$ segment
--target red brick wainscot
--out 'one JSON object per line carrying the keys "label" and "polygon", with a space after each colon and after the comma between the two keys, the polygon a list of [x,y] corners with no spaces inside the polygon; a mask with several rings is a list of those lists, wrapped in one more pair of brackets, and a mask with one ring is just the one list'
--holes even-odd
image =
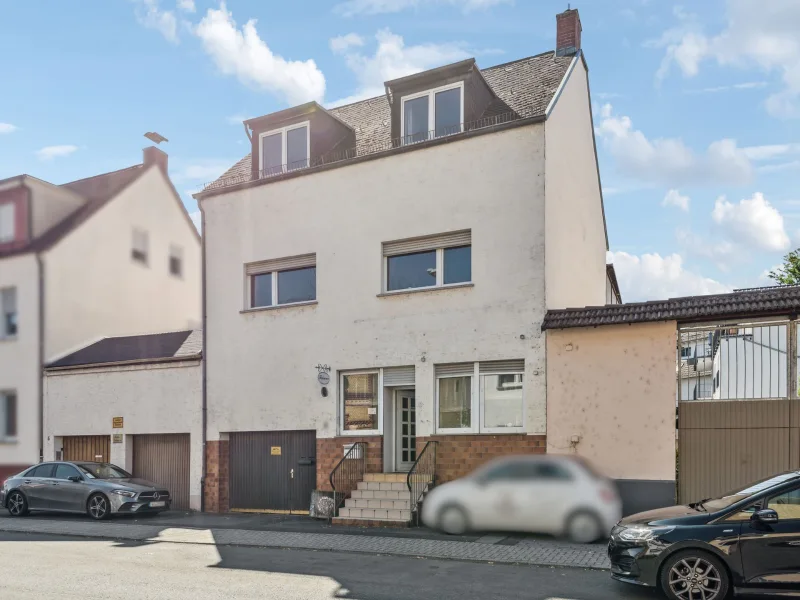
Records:
{"label": "red brick wainscot", "polygon": [[317,438],[316,442],[317,482],[317,489],[325,491],[332,491],[329,478],[332,471],[344,455],[344,446],[356,442],[367,442],[367,452],[366,473],[381,473],[383,469],[383,436],[372,436],[358,437],[344,436],[332,438]]}
{"label": "red brick wainscot", "polygon": [[438,441],[436,473],[438,483],[444,483],[466,476],[485,463],[493,459],[504,456],[526,454],[546,454],[546,435],[507,434],[499,435],[436,435],[428,437],[416,437],[417,453],[421,452],[427,441]]}
{"label": "red brick wainscot", "polygon": [[206,441],[206,467],[204,491],[205,512],[227,512],[229,508],[229,444],[228,440]]}

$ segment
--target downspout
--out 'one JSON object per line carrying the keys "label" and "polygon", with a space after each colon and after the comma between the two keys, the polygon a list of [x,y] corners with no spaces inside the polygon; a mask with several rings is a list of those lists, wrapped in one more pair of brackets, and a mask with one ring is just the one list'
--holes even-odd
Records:
{"label": "downspout", "polygon": [[38,269],[38,377],[38,430],[39,452],[39,462],[43,462],[44,428],[43,418],[44,408],[44,392],[43,388],[44,366],[45,322],[45,289],[44,262],[41,254],[37,252],[36,257]]}
{"label": "downspout", "polygon": [[201,296],[202,342],[202,359],[201,363],[202,383],[201,387],[202,393],[202,405],[201,409],[202,421],[202,463],[201,486],[201,512],[205,512],[205,502],[207,459],[206,447],[207,443],[207,341],[206,276],[206,244],[205,215],[202,203],[198,200],[198,206],[201,213],[201,278],[202,292]]}

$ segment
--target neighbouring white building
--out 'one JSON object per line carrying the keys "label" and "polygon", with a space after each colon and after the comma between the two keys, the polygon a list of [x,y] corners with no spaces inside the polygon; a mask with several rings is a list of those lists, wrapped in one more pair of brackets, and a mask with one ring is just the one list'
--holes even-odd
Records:
{"label": "neighbouring white building", "polygon": [[201,312],[201,264],[199,236],[167,175],[167,155],[156,147],[145,148],[143,164],[57,186],[25,174],[0,181],[0,416],[0,476],[38,461],[44,449],[42,427],[42,366],[100,337],[194,328],[199,324]]}
{"label": "neighbouring white building", "polygon": [[[546,451],[545,337],[540,328],[547,309],[604,304],[615,299],[606,265],[607,238],[594,138],[587,66],[580,48],[580,21],[576,9],[558,15],[558,49],[482,70],[472,59],[387,82],[385,95],[332,109],[309,103],[246,121],[252,153],[197,195],[202,213],[206,263],[206,336],[208,435],[204,492],[207,510],[248,509],[300,510],[308,507],[312,489],[328,489],[332,471],[352,442],[366,442],[367,470],[379,473],[406,472],[431,441],[438,442],[438,480],[445,481],[465,474],[494,455]],[[353,518],[403,520],[408,512],[347,508],[341,515]]]}

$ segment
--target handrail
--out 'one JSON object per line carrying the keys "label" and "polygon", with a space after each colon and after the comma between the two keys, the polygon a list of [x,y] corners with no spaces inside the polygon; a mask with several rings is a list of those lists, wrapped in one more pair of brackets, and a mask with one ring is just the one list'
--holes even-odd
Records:
{"label": "handrail", "polygon": [[[436,461],[438,441],[430,440],[425,445],[409,471],[406,480],[410,495],[410,508],[412,516],[416,511],[416,524],[419,525],[420,518],[418,509],[421,500],[426,491],[435,485],[436,475]],[[431,452],[427,451],[431,448]]]}
{"label": "handrail", "polygon": [[[336,516],[341,505],[349,495],[363,479],[366,467],[367,442],[354,442],[350,448],[335,466],[328,477],[333,493],[333,507],[329,516],[329,520]],[[341,493],[341,498],[336,496]]]}

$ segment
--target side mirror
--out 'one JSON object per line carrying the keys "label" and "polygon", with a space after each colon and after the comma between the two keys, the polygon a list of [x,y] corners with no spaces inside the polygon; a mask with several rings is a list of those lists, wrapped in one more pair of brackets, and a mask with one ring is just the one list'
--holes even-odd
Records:
{"label": "side mirror", "polygon": [[773,509],[763,509],[753,513],[752,520],[758,521],[762,523],[777,523],[779,519],[778,513]]}
{"label": "side mirror", "polygon": [[69,476],[68,479],[69,481],[74,482],[78,482],[82,481],[82,477],[78,476]]}

